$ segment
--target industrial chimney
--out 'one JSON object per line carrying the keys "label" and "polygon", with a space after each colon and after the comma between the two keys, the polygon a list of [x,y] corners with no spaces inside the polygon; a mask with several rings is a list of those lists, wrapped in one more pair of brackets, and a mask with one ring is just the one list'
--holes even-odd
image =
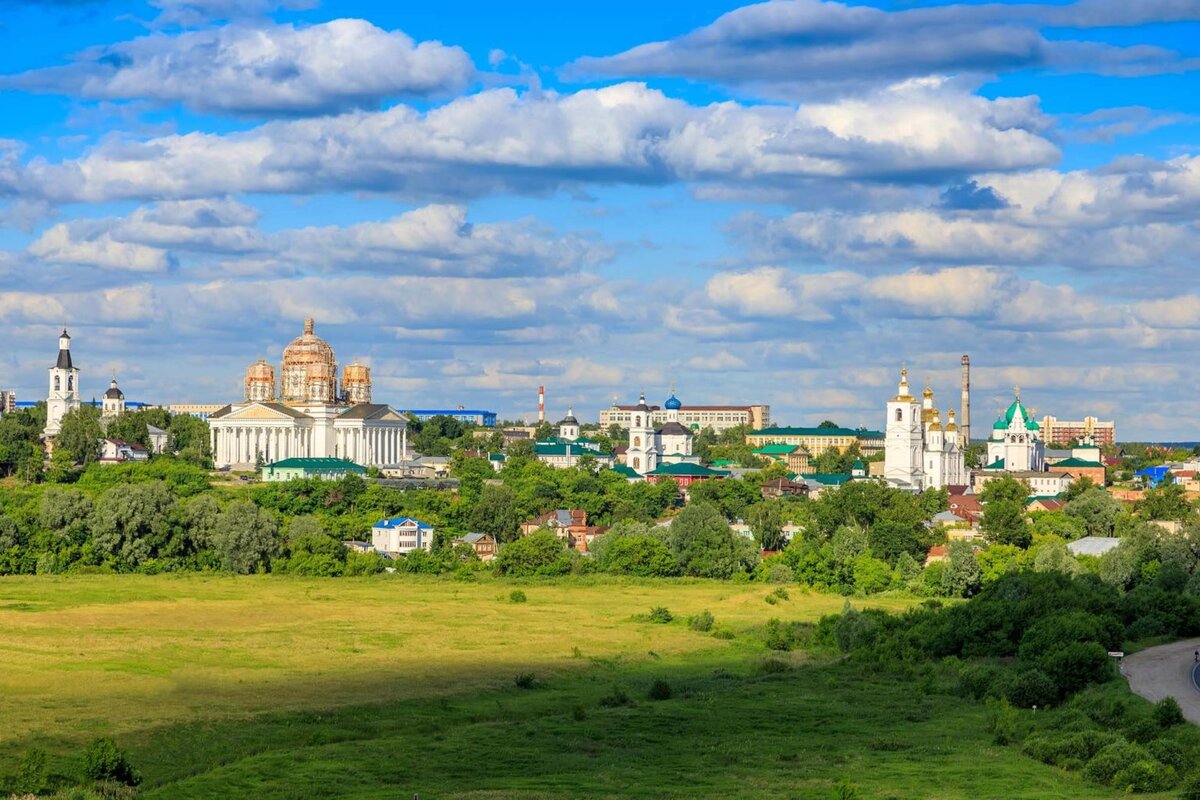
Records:
{"label": "industrial chimney", "polygon": [[538,386],[538,423],[545,422],[544,386]]}
{"label": "industrial chimney", "polygon": [[961,401],[961,423],[960,427],[962,440],[964,447],[970,444],[970,415],[969,411],[970,405],[970,379],[969,375],[970,367],[969,355],[964,354],[961,359],[962,378]]}

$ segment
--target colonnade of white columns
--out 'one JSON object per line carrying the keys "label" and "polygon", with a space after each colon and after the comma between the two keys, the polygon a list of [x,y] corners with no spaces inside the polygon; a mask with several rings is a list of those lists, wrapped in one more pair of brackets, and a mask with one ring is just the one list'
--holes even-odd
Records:
{"label": "colonnade of white columns", "polygon": [[266,464],[294,457],[331,457],[346,458],[365,466],[383,466],[407,458],[407,426],[335,426],[330,434],[329,429],[286,425],[258,424],[247,422],[243,424],[223,424],[211,421],[210,443],[217,467],[255,463],[260,455]]}

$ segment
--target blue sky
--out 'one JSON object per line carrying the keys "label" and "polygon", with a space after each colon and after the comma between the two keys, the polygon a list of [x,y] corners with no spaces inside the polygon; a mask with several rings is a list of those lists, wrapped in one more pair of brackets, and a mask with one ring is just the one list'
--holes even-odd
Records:
{"label": "blue sky", "polygon": [[540,383],[555,417],[570,403],[588,418],[615,398],[664,397],[673,381],[685,403],[770,403],[776,421],[811,425],[825,418],[878,427],[902,363],[952,402],[960,354],[972,355],[976,427],[1007,401],[1014,383],[1039,414],[1116,418],[1121,438],[1195,439],[1200,408],[1192,371],[1200,346],[1200,225],[1200,0],[1080,0],[1063,3],[841,3],[801,0],[760,3],[321,3],[290,0],[0,1],[0,385],[29,400],[41,396],[59,325],[70,325],[85,392],[101,393],[115,369],[129,397],[152,402],[225,402],[238,398],[245,364],[277,355],[310,314],[344,363],[358,357],[373,365],[377,399],[401,407],[489,407],[512,419],[533,413]]}

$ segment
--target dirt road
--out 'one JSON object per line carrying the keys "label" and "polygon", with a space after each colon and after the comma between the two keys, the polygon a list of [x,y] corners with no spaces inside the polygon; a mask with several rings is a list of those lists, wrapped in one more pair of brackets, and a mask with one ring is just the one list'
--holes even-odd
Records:
{"label": "dirt road", "polygon": [[1171,696],[1179,702],[1186,720],[1200,725],[1200,664],[1195,663],[1195,652],[1200,649],[1200,638],[1172,643],[1147,649],[1124,658],[1120,667],[1132,690],[1139,695],[1153,702]]}

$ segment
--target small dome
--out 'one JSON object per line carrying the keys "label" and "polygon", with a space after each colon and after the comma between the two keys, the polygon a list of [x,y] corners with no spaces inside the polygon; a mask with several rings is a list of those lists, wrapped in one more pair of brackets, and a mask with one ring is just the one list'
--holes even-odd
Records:
{"label": "small dome", "polygon": [[645,413],[650,412],[650,407],[646,404],[644,392],[642,392],[639,398],[639,402],[637,406],[633,410]]}
{"label": "small dome", "polygon": [[681,401],[680,401],[673,392],[672,394],[664,403],[664,408],[668,410],[677,410],[681,409],[682,405]]}
{"label": "small dome", "polygon": [[104,398],[118,400],[124,398],[123,392],[118,387],[115,377],[110,383],[110,387],[105,393]]}
{"label": "small dome", "polygon": [[579,424],[578,420],[573,414],[573,408],[569,407],[567,415],[560,421],[559,425],[571,425],[578,426]]}

